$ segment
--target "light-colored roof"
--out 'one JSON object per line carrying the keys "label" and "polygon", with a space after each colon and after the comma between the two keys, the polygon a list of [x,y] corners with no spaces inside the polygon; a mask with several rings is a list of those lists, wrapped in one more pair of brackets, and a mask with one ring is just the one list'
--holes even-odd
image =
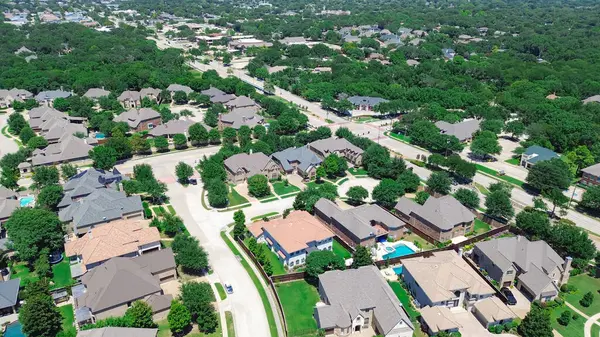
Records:
{"label": "light-colored roof", "polygon": [[222,122],[228,124],[227,126],[231,127],[238,130],[241,126],[245,125],[251,128],[255,126],[264,122],[264,118],[256,113],[260,108],[257,106],[248,106],[246,107],[238,108],[234,108],[231,112],[219,115],[219,117]]}
{"label": "light-colored roof", "polygon": [[0,282],[0,309],[9,308],[16,305],[18,297],[20,285],[20,278],[16,278],[5,281]]}
{"label": "light-colored roof", "polygon": [[293,211],[285,219],[281,218],[272,220],[255,222],[247,226],[253,234],[258,231],[260,232],[267,231],[288,254],[308,248],[308,243],[316,241],[322,241],[332,237],[335,235],[317,219],[305,211]]}
{"label": "light-colored roof", "polygon": [[412,66],[416,66],[420,64],[420,62],[416,60],[410,59],[406,61],[407,65]]}
{"label": "light-colored roof", "polygon": [[5,187],[0,185],[0,200],[3,199],[15,199],[18,197],[18,193],[9,189]]}
{"label": "light-colored roof", "polygon": [[57,163],[83,159],[89,157],[89,152],[92,148],[92,146],[87,144],[85,140],[79,138],[72,135],[67,135],[61,138],[58,143],[50,145],[44,149],[34,153],[32,160],[32,164],[33,166]]}
{"label": "light-colored roof", "polygon": [[12,214],[15,209],[19,207],[20,207],[20,203],[18,200],[10,199],[3,199],[1,200],[0,201],[0,220],[9,218]]}
{"label": "light-colored roof", "polygon": [[472,119],[453,124],[443,121],[439,121],[434,124],[438,127],[443,134],[454,136],[460,140],[458,141],[464,141],[473,137],[471,136],[480,129],[480,120]]}
{"label": "light-colored roof", "polygon": [[88,131],[86,127],[82,124],[76,123],[71,123],[67,120],[58,118],[52,118],[43,123],[40,127],[41,129],[41,134],[46,140],[51,141],[57,140],[62,138],[68,135],[75,135],[76,133],[80,133],[87,137]]}
{"label": "light-colored roof", "polygon": [[316,306],[315,311],[315,317],[320,328],[325,329],[339,327],[344,328],[351,326],[351,320],[361,314],[361,310],[373,309],[374,318],[382,329],[383,335],[387,335],[390,331],[400,323],[413,330],[414,328],[402,305],[379,271],[375,266],[365,266],[357,269],[351,269],[343,271],[338,270],[325,272],[319,276],[319,282],[322,289],[329,302],[327,306]]}
{"label": "light-colored roof", "polygon": [[403,273],[410,273],[418,285],[432,302],[438,302],[447,300],[456,297],[454,291],[467,290],[472,295],[481,295],[494,294],[494,290],[454,251],[433,252],[430,256],[426,256],[404,259],[403,261]]}
{"label": "light-colored roof", "polygon": [[131,109],[122,113],[114,118],[113,121],[118,122],[125,122],[132,128],[136,128],[144,121],[155,119],[161,117],[160,113],[150,108],[143,108],[139,109]]}
{"label": "light-colored roof", "polygon": [[307,42],[305,38],[301,36],[297,36],[299,37],[286,37],[278,41],[281,43],[284,44],[302,44]]}
{"label": "light-colored roof", "polygon": [[422,319],[429,328],[433,334],[443,331],[457,329],[462,326],[455,320],[453,315],[447,307],[437,306],[432,307],[426,306],[420,310],[421,316]]}
{"label": "light-colored roof", "polygon": [[592,102],[596,103],[600,103],[600,95],[594,95],[587,98],[582,101],[584,105],[585,104],[592,103]]}
{"label": "light-colored roof", "polygon": [[420,205],[403,196],[396,205],[395,209],[400,212],[409,216],[418,216],[441,230],[451,230],[456,225],[474,221],[474,214],[453,197],[449,195],[438,198],[432,197],[428,198],[424,205]]}
{"label": "light-colored roof", "polygon": [[493,296],[474,303],[474,309],[478,311],[483,317],[487,323],[497,322],[505,320],[512,319],[516,318],[516,315],[510,310],[508,306],[502,302],[499,298]]}
{"label": "light-colored roof", "polygon": [[221,90],[211,86],[210,88],[202,91],[201,92],[202,95],[206,95],[212,98],[212,97],[216,96],[225,95],[225,92],[221,91]]}
{"label": "light-colored roof", "polygon": [[223,104],[235,99],[236,97],[235,95],[231,94],[227,94],[223,93],[223,94],[211,96],[209,100],[213,103],[219,103]]}
{"label": "light-colored roof", "polygon": [[109,96],[110,92],[102,88],[91,88],[87,90],[87,91],[84,95],[84,97],[93,98],[91,99],[97,98]]}
{"label": "light-colored roof", "polygon": [[262,152],[258,152],[250,154],[243,153],[234,155],[226,159],[224,162],[225,167],[234,173],[238,172],[239,170],[243,170],[248,172],[248,176],[256,175],[257,174],[261,174],[262,172],[272,160]]}
{"label": "light-colored roof", "polygon": [[[348,97],[348,101],[350,101],[353,105],[357,106],[362,105],[366,105],[372,107],[376,106],[376,105],[381,103],[388,102],[388,100],[379,97],[359,96],[350,96],[352,97]],[[377,55],[381,55],[382,56],[381,54],[377,54]],[[377,57],[376,54],[374,57]]]}
{"label": "light-colored roof", "polygon": [[274,67],[270,67],[267,69],[269,74],[271,74],[279,72],[284,70],[288,68],[288,66],[272,66]]}
{"label": "light-colored roof", "polygon": [[301,146],[303,147],[295,148],[291,147],[282,151],[276,152],[272,154],[272,157],[278,161],[286,172],[293,169],[291,163],[296,162],[298,166],[302,171],[306,172],[311,166],[316,167],[321,164],[322,160],[313,152],[306,146]]}
{"label": "light-colored roof", "polygon": [[81,256],[84,265],[88,265],[107,260],[111,258],[125,255],[135,253],[144,245],[160,241],[160,235],[158,229],[154,227],[148,227],[148,221],[144,220],[138,220],[126,219],[111,222],[105,225],[93,228],[85,235],[72,241],[65,243],[65,254],[67,257],[76,256]]}
{"label": "light-colored roof", "polygon": [[149,88],[144,88],[140,90],[140,96],[141,98],[146,97],[155,96],[153,97],[158,97],[160,94],[161,90],[159,89],[148,87]]}
{"label": "light-colored roof", "polygon": [[342,152],[347,150],[361,155],[364,151],[358,147],[354,145],[347,140],[343,138],[338,138],[332,137],[326,139],[318,140],[308,144],[309,146],[326,155],[336,152]]}
{"label": "light-colored roof", "polygon": [[191,120],[185,119],[181,119],[179,120],[172,120],[166,123],[157,126],[150,130],[148,134],[153,137],[164,136],[171,136],[177,134],[182,134],[187,135],[189,127],[195,123]]}
{"label": "light-colored roof", "polygon": [[172,84],[167,87],[167,90],[170,92],[184,91],[187,95],[188,94],[194,91],[189,87],[184,85],[176,84]]}
{"label": "light-colored roof", "polygon": [[118,101],[137,101],[141,100],[141,97],[140,92],[136,91],[125,91],[121,93],[118,98]]}
{"label": "light-colored roof", "polygon": [[600,164],[597,164],[590,166],[583,169],[582,168],[582,172],[598,177],[600,177]]}
{"label": "light-colored roof", "polygon": [[232,100],[225,103],[225,106],[232,108],[240,108],[253,106],[257,106],[256,102],[250,98],[246,96],[239,96]]}
{"label": "light-colored roof", "polygon": [[157,337],[158,329],[129,328],[119,327],[106,327],[104,328],[100,328],[80,331],[77,333],[77,337]]}
{"label": "light-colored roof", "polygon": [[124,180],[128,180],[128,178],[120,173],[116,168],[111,171],[107,171],[91,168],[72,176],[63,186],[64,195],[62,200],[58,203],[58,208],[63,208],[73,203],[73,200],[90,194],[95,190],[101,188],[114,187],[113,184]]}
{"label": "light-colored roof", "polygon": [[60,90],[52,90],[50,91],[43,91],[37,94],[35,98],[38,102],[39,101],[53,100],[57,98],[66,98],[71,96],[71,92],[68,92]]}

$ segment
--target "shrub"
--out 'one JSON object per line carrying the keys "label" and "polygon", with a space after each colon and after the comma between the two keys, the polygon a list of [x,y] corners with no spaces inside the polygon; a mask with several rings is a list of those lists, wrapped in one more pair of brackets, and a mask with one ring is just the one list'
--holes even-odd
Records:
{"label": "shrub", "polygon": [[562,312],[559,318],[557,318],[558,323],[564,326],[567,326],[570,322],[572,316],[570,311],[566,310],[563,312]]}
{"label": "shrub", "polygon": [[583,307],[588,307],[593,303],[594,297],[593,293],[591,292],[587,292],[579,302]]}

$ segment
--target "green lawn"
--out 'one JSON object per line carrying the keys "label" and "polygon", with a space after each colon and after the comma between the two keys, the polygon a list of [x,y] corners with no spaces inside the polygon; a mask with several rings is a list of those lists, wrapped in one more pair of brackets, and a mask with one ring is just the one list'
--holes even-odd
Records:
{"label": "green lawn", "polygon": [[227,297],[227,295],[222,284],[220,283],[215,283],[215,288],[216,288],[219,295],[220,300],[222,301],[226,299]]}
{"label": "green lawn", "polygon": [[[551,312],[551,323],[553,328],[557,331],[564,337],[579,337],[584,336],[584,326],[586,319],[577,314],[572,310],[565,305],[555,308]],[[569,324],[566,326],[561,325],[557,322],[557,318],[566,310],[570,311],[572,315],[575,314],[578,318],[575,320],[571,320]]]}
{"label": "green lawn", "polygon": [[293,185],[288,183],[287,187],[283,182],[276,182],[272,184],[274,193],[278,195],[282,195],[300,191],[301,190],[297,187]]}
{"label": "green lawn", "polygon": [[353,175],[356,176],[368,175],[368,173],[365,169],[361,168],[351,168],[347,170],[349,171],[348,172]]}
{"label": "green lawn", "polygon": [[248,203],[248,200],[242,196],[235,190],[234,186],[230,186],[230,191],[228,195],[229,203],[228,207],[232,207],[247,203]]}
{"label": "green lawn", "polygon": [[321,186],[329,184],[329,185],[333,185],[333,184],[327,181],[324,181],[320,183],[315,182],[317,181],[312,181],[305,184],[307,186],[311,186],[317,188],[321,187]]}
{"label": "green lawn", "polygon": [[520,165],[520,158],[510,158],[512,159],[505,160],[505,162],[513,165],[518,166]]}
{"label": "green lawn", "polygon": [[74,329],[74,316],[73,305],[71,304],[70,304],[58,307],[61,314],[63,318],[62,325],[64,330],[70,329]]}
{"label": "green lawn", "polygon": [[345,259],[351,258],[352,256],[350,252],[345,248],[336,240],[334,238],[333,243],[333,249],[332,247],[334,254],[335,254]]}
{"label": "green lawn", "polygon": [[[225,232],[221,232],[220,235],[232,252],[240,258],[240,262],[243,267],[251,278],[261,298],[267,317],[269,325],[270,333],[271,337],[277,337],[278,333],[274,315],[273,314],[273,310],[268,299],[266,292],[257,276],[253,271],[249,264],[242,256],[238,250],[235,246],[229,239],[226,235]],[[161,337],[160,333],[158,337]]]}
{"label": "green lawn", "polygon": [[520,187],[521,187],[525,184],[524,182],[512,177],[505,175],[502,176],[498,175],[498,172],[494,170],[479,164],[475,164],[478,170],[484,173],[486,173],[493,176],[497,178],[516,185]]}
{"label": "green lawn", "polygon": [[174,209],[172,205],[168,205],[167,208],[172,215],[176,215],[176,211]]}
{"label": "green lawn", "polygon": [[337,182],[338,185],[341,185],[349,180],[349,178],[345,178]]}
{"label": "green lawn", "polygon": [[270,194],[260,197],[255,197],[259,200],[263,200],[262,201],[273,198],[274,197],[276,196],[272,193],[268,193]]}
{"label": "green lawn", "polygon": [[268,217],[273,216],[279,214],[278,212],[270,212],[268,213],[256,216],[251,218],[251,221],[260,220],[262,220],[264,217]]}
{"label": "green lawn", "polygon": [[73,283],[73,280],[71,274],[70,265],[69,261],[65,258],[59,263],[52,266],[52,270],[53,276],[52,280],[54,284],[51,288],[60,288],[65,287]]}
{"label": "green lawn", "polygon": [[594,324],[592,325],[591,334],[591,336],[596,337],[596,336],[600,336],[600,322],[596,324]]}
{"label": "green lawn", "polygon": [[161,240],[161,244],[163,247],[164,248],[168,248],[172,246],[173,242],[172,240]]}
{"label": "green lawn", "polygon": [[401,285],[399,282],[395,282],[387,281],[392,289],[402,304],[407,313],[412,321],[416,321],[420,314],[413,306],[410,300],[410,296],[407,292]]}
{"label": "green lawn", "polygon": [[271,251],[270,250],[268,255],[267,253],[267,258],[268,258],[270,262],[272,267],[273,275],[282,275],[287,274],[287,272],[283,264],[275,253]]}
{"label": "green lawn", "polygon": [[436,248],[435,246],[424,239],[415,233],[411,233],[409,234],[405,234],[401,237],[401,241],[402,240],[408,241],[414,243],[417,247],[422,249],[423,250],[430,250]]}
{"label": "green lawn", "polygon": [[475,219],[473,229],[473,231],[475,234],[476,235],[484,233],[490,230],[491,228],[492,227],[488,224],[478,219]]}
{"label": "green lawn", "polygon": [[[219,319],[219,323],[214,333],[206,334],[200,332],[195,328],[189,333],[185,335],[179,337],[222,337],[221,328],[221,323]],[[173,336],[171,332],[169,327],[168,320],[164,318],[164,320],[157,322],[158,326],[158,332],[157,337],[169,337]]]}
{"label": "green lawn", "polygon": [[[600,312],[600,297],[597,291],[600,290],[600,279],[594,278],[586,274],[581,274],[569,278],[568,284],[576,287],[577,291],[572,294],[563,294],[563,298],[568,302],[589,316],[593,315]],[[595,298],[590,307],[584,307],[579,304],[579,302],[585,294],[590,291],[593,293]]]}
{"label": "green lawn", "polygon": [[233,317],[232,313],[229,311],[225,311],[226,322],[227,326],[228,337],[235,337],[235,328],[234,324]]}
{"label": "green lawn", "polygon": [[490,193],[490,191],[484,186],[478,183],[473,183],[476,188],[485,196],[489,195]]}
{"label": "green lawn", "polygon": [[[274,198],[264,199],[260,200],[260,203],[267,203],[272,202],[278,200],[280,200],[276,197],[272,197]],[[294,196],[296,195],[291,195]]]}
{"label": "green lawn", "polygon": [[155,206],[157,207],[153,207],[152,209],[154,212],[156,216],[163,216],[164,212],[163,211],[164,208],[159,207],[161,206]]}
{"label": "green lawn", "polygon": [[20,283],[22,288],[23,287],[30,283],[37,281],[39,279],[35,272],[29,270],[26,263],[20,262],[22,263],[15,263],[12,268],[11,279],[19,278],[21,279]]}
{"label": "green lawn", "polygon": [[316,331],[317,327],[316,322],[313,317],[315,304],[320,300],[317,289],[303,280],[275,285],[282,304],[287,324],[289,336],[298,336],[307,334],[314,330]]}
{"label": "green lawn", "polygon": [[410,137],[403,134],[399,134],[391,132],[387,134],[389,135],[388,136],[392,138],[403,142],[410,143],[411,138]]}

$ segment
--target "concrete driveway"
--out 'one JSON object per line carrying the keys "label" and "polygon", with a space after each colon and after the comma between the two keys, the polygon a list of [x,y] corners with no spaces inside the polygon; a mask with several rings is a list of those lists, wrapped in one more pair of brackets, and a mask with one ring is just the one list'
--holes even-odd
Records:
{"label": "concrete driveway", "polygon": [[345,196],[349,189],[354,186],[360,186],[365,188],[369,192],[369,196],[365,201],[371,201],[372,193],[373,189],[379,184],[378,180],[369,177],[361,178],[355,178],[349,174],[348,176],[349,180],[341,184],[338,188],[338,192],[341,197]]}
{"label": "concrete driveway", "polygon": [[516,305],[512,305],[508,306],[517,316],[521,318],[521,319],[525,317],[528,312],[529,312],[531,307],[531,303],[525,296],[521,291],[516,288],[512,287],[511,291],[516,299],[517,301]]}
{"label": "concrete driveway", "polygon": [[505,337],[515,337],[511,334],[493,334],[487,331],[487,330],[475,317],[471,312],[469,312],[462,308],[453,308],[451,310],[455,319],[460,325],[459,331],[463,337]]}

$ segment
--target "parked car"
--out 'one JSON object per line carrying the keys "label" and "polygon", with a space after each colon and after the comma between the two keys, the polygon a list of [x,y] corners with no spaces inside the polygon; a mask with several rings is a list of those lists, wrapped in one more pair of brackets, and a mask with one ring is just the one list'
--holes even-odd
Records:
{"label": "parked car", "polygon": [[508,300],[508,304],[510,305],[514,305],[518,302],[517,301],[515,297],[510,289],[506,287],[502,287],[500,291]]}
{"label": "parked car", "polygon": [[197,185],[197,179],[193,178],[192,178],[190,180],[189,178],[189,183],[192,185]]}
{"label": "parked car", "polygon": [[224,284],[223,282],[223,285],[225,289],[228,294],[232,294],[233,293],[233,289],[230,283],[225,282]]}

